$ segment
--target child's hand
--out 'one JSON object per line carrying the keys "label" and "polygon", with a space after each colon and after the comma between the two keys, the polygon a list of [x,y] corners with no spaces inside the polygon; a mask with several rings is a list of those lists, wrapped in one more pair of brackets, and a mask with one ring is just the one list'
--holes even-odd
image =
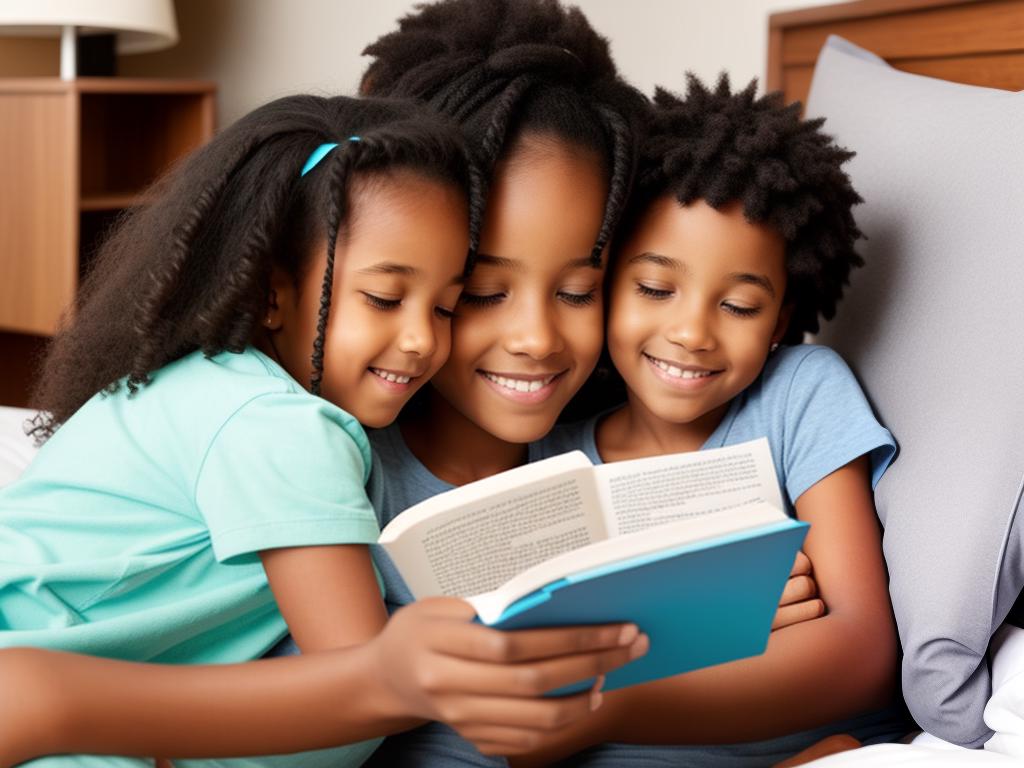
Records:
{"label": "child's hand", "polygon": [[805,552],[799,551],[796,556],[792,570],[781,597],[778,609],[772,624],[773,631],[784,627],[819,618],[825,614],[825,604],[817,595],[817,584],[813,575],[811,562]]}
{"label": "child's hand", "polygon": [[560,698],[544,698],[543,693],[580,680],[598,677],[647,652],[648,640],[632,625],[558,628],[504,632],[472,623],[474,611],[466,602],[457,599],[439,598],[418,601],[396,612],[373,644],[380,677],[397,701],[393,704],[408,715],[446,722],[485,754],[515,754],[530,750],[546,736],[590,714],[601,704],[601,694],[595,690]]}

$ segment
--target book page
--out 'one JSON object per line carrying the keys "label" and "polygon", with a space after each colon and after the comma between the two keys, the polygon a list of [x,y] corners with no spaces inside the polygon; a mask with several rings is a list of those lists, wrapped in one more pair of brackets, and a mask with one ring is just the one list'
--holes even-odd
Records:
{"label": "book page", "polygon": [[595,468],[600,493],[609,513],[609,536],[631,533],[678,520],[711,514],[758,502],[766,502],[783,510],[783,502],[767,439],[763,438],[728,447],[609,463]]}
{"label": "book page", "polygon": [[[560,554],[604,538],[608,535],[598,505],[598,495],[592,466],[560,472],[553,476],[484,496],[464,493],[473,483],[431,499],[435,506],[447,496],[457,496],[461,502],[441,512],[435,511],[406,529],[396,538],[382,534],[380,542],[396,564],[416,598],[434,595],[466,596],[491,591],[522,571]],[[400,516],[413,513],[416,506]]]}

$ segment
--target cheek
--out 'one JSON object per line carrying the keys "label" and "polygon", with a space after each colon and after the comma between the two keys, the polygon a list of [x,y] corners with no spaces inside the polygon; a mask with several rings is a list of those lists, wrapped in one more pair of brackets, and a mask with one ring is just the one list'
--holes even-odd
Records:
{"label": "cheek", "polygon": [[487,313],[471,314],[453,320],[452,327],[449,359],[451,362],[460,361],[469,365],[496,344],[496,335],[493,330],[495,324],[491,316],[498,313]]}
{"label": "cheek", "polygon": [[756,328],[748,325],[745,329],[742,325],[737,327],[732,335],[731,349],[733,358],[736,363],[741,364],[746,373],[754,379],[759,374],[768,357],[771,341],[771,336],[775,326],[774,321],[757,322]]}
{"label": "cheek", "polygon": [[657,313],[657,307],[638,306],[631,296],[612,301],[608,318],[607,339],[609,348],[623,350],[638,343],[647,333],[648,329]]}
{"label": "cheek", "polygon": [[435,331],[437,348],[432,360],[430,369],[432,373],[435,373],[445,365],[451,357],[453,346],[453,331],[451,321],[447,321],[438,325]]}
{"label": "cheek", "polygon": [[565,318],[560,324],[559,332],[567,342],[574,362],[579,369],[588,371],[595,366],[600,355],[604,341],[604,328],[603,309],[600,301],[585,308],[575,308],[567,310]]}

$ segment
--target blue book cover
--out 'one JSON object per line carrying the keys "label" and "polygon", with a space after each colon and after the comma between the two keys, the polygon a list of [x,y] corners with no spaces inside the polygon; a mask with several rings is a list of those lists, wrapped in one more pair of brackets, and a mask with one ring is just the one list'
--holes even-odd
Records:
{"label": "blue book cover", "polygon": [[[612,690],[760,654],[765,650],[773,618],[796,555],[806,535],[808,524],[789,519],[750,530],[675,548],[575,574],[559,580],[513,603],[490,627],[513,629],[632,621],[650,637],[649,653],[608,674],[603,690]],[[585,688],[586,683],[557,691],[562,694]]]}

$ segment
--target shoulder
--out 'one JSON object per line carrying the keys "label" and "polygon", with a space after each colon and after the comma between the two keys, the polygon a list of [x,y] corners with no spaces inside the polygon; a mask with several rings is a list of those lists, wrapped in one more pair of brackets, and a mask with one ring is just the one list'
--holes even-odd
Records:
{"label": "shoulder", "polygon": [[791,499],[795,500],[809,487],[828,474],[864,454],[870,454],[873,484],[879,479],[895,454],[895,442],[889,432],[878,422],[864,392],[850,368],[838,353],[828,347],[817,345],[801,345],[782,349],[775,355],[770,370],[766,365],[764,389],[768,395],[761,404],[768,409],[763,416],[767,420],[772,412],[786,487]]}
{"label": "shoulder", "polygon": [[337,457],[339,451],[361,462],[365,483],[371,464],[371,450],[365,431],[354,416],[323,398],[310,394],[273,361],[255,349],[249,348],[241,353],[224,353],[195,362],[193,384],[203,384],[195,396],[203,398],[208,423],[219,425],[212,439],[216,440],[228,434],[236,446],[248,442],[262,450],[294,448],[298,456],[308,457],[317,453]]}
{"label": "shoulder", "polygon": [[860,387],[850,368],[838,353],[826,346],[810,344],[783,347],[768,360],[761,376],[752,389],[750,395],[774,410],[800,405],[808,400],[824,396],[846,396],[852,391],[859,391]]}
{"label": "shoulder", "polygon": [[835,377],[847,378],[853,376],[847,364],[837,352],[829,347],[815,344],[802,344],[780,348],[766,363],[762,377],[764,381],[774,387],[795,382],[811,381]]}
{"label": "shoulder", "polygon": [[864,395],[859,383],[848,365],[836,351],[823,345],[805,344],[781,349],[769,359],[759,380],[752,389],[751,399],[776,413],[785,414],[788,420],[810,409],[842,409],[849,403],[862,400]]}

